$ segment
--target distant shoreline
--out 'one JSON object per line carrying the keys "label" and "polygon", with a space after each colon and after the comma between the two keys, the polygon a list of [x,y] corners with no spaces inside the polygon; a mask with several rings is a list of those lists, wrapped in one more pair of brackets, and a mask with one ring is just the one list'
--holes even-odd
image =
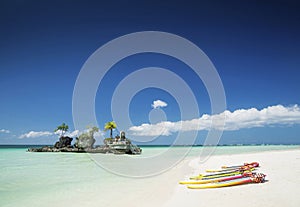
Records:
{"label": "distant shoreline", "polygon": [[[300,146],[300,144],[237,144],[235,145],[215,145],[218,147],[240,147],[257,146]],[[14,144],[0,144],[0,148],[21,148],[38,147],[49,146],[49,144],[39,145],[32,145]],[[138,145],[141,147],[179,147],[214,147],[216,146],[208,145]],[[99,146],[101,145],[96,145],[96,147]]]}

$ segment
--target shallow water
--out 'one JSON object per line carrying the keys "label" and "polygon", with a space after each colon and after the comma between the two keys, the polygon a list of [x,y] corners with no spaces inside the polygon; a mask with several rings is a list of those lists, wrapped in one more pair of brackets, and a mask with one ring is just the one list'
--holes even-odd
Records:
{"label": "shallow water", "polygon": [[[282,150],[299,149],[299,146],[293,145],[271,145],[269,146],[239,146],[201,147],[171,147],[143,147],[143,153],[139,156],[120,155],[116,156],[114,155],[59,153],[32,153],[26,152],[26,147],[11,148],[3,147],[0,148],[0,206],[63,206],[74,203],[88,206],[92,206],[94,198],[103,198],[102,203],[104,206],[107,197],[117,189],[119,193],[127,193],[135,190],[130,187],[129,183],[135,182],[134,179],[124,177],[124,173],[127,173],[128,177],[136,177],[130,175],[144,175],[148,173],[147,168],[152,169],[151,173],[160,170],[158,174],[184,159],[185,157],[190,158],[199,156],[203,153],[203,149],[207,149],[215,155],[234,154],[248,153],[275,150]],[[119,166],[113,169],[125,169],[123,176],[115,175],[123,173],[112,173],[102,168],[102,166],[109,167]],[[119,189],[117,186],[128,186],[127,190]],[[136,159],[138,164],[130,165]],[[138,169],[140,174],[136,174],[136,169]],[[171,161],[166,163],[163,161]],[[155,161],[157,165],[153,165]]]}

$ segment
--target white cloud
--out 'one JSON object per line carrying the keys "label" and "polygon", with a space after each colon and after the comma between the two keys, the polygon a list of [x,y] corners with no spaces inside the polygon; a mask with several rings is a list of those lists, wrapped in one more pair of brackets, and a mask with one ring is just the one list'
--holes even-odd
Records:
{"label": "white cloud", "polygon": [[[64,136],[75,137],[79,136],[80,132],[79,130],[75,130],[71,132],[65,132]],[[61,135],[62,130],[61,132],[61,130],[58,130],[54,132],[54,134],[59,135]]]}
{"label": "white cloud", "polygon": [[5,129],[1,129],[0,132],[1,133],[10,133],[10,131]]}
{"label": "white cloud", "polygon": [[[59,130],[55,132],[43,131],[31,131],[27,133],[23,134],[19,136],[20,139],[27,138],[34,138],[46,136],[56,135],[60,135],[61,133],[61,131]],[[78,137],[82,132],[78,130],[75,130],[71,132],[67,132],[63,135],[65,136],[74,137]],[[101,135],[99,131],[97,134],[96,133],[94,134],[100,136]]]}
{"label": "white cloud", "polygon": [[[76,130],[75,130],[71,132],[67,132],[63,135],[65,136],[74,137],[72,138],[77,137],[81,134],[84,133],[85,133],[89,131],[89,129],[86,129],[82,131]],[[97,132],[95,132],[94,135],[94,137],[100,137],[104,135],[105,134],[101,131]],[[54,132],[54,134],[59,135],[61,134],[61,130],[57,130],[59,131]]]}
{"label": "white cloud", "polygon": [[168,104],[165,102],[160,100],[156,100],[152,102],[154,103],[151,105],[154,109],[159,108],[166,107]]}
{"label": "white cloud", "polygon": [[[300,124],[300,108],[297,104],[291,107],[285,107],[281,105],[274,106],[270,106],[261,110],[255,108],[245,109],[239,109],[232,112],[227,110],[222,113],[214,115],[209,115],[205,114],[200,117],[195,119],[175,122],[170,122],[168,121],[155,124],[143,124],[139,126],[134,126],[129,129],[130,133],[137,136],[157,136],[161,135],[168,136],[174,133],[181,131],[189,131],[208,130],[212,128],[219,130],[230,131],[248,128],[269,126],[276,125],[287,125]],[[213,126],[212,124],[212,120],[214,120]]]}
{"label": "white cloud", "polygon": [[71,132],[68,132],[64,135],[71,137],[78,137],[80,132],[78,131],[80,130],[75,130]]}
{"label": "white cloud", "polygon": [[94,134],[94,138],[100,138],[104,136],[106,134],[102,131],[98,131],[100,132],[95,132]]}
{"label": "white cloud", "polygon": [[48,136],[53,135],[53,133],[48,131],[30,131],[30,132],[23,134],[19,136],[20,139],[27,138],[35,138],[44,136]]}

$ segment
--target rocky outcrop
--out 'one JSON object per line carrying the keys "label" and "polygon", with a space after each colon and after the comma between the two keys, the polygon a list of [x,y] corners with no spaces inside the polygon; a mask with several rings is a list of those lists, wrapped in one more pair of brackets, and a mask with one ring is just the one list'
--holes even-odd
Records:
{"label": "rocky outcrop", "polygon": [[76,148],[67,148],[69,147],[59,148],[59,149],[54,147],[46,146],[45,146],[41,148],[30,148],[29,147],[28,152],[64,152],[81,153],[100,153],[107,154],[105,153],[120,154],[125,154],[125,152],[121,152],[117,150],[109,148],[104,146],[100,146],[93,148],[84,149]]}
{"label": "rocky outcrop", "polygon": [[84,149],[89,149],[93,148],[93,146],[96,140],[92,137],[86,136],[80,136],[76,138],[74,146],[75,148]]}
{"label": "rocky outcrop", "polygon": [[28,152],[85,152],[84,150],[71,147],[67,147],[59,148],[48,146],[43,146],[45,147],[37,148],[30,148],[29,147]]}
{"label": "rocky outcrop", "polygon": [[59,138],[59,142],[58,140],[54,145],[54,148],[58,148],[56,149],[67,147],[72,147],[71,141],[72,143],[73,138],[67,137],[69,136],[63,137],[63,136]]}
{"label": "rocky outcrop", "polygon": [[39,148],[29,148],[28,151],[31,152],[64,152],[85,153],[83,152],[90,153],[103,153],[124,154],[141,154],[141,149],[135,145],[131,144],[130,140],[125,137],[125,133],[121,133],[122,137],[118,136],[115,138],[109,138],[104,141],[105,145],[95,147],[93,146],[96,140],[94,138],[93,133],[87,132],[89,133],[84,133],[77,137],[73,146],[71,143],[74,138],[66,137],[60,137],[58,141],[52,146],[46,146]]}

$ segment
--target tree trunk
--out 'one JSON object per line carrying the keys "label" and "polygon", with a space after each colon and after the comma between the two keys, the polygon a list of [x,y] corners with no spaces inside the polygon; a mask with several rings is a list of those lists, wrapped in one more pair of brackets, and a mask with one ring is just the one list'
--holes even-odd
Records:
{"label": "tree trunk", "polygon": [[110,138],[112,138],[112,129],[110,129]]}

